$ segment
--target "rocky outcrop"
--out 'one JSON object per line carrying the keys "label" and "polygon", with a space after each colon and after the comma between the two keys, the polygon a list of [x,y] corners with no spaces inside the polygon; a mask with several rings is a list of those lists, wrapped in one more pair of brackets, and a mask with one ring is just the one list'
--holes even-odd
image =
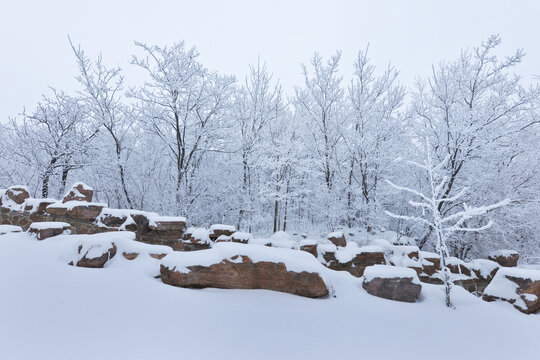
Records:
{"label": "rocky outcrop", "polygon": [[320,274],[312,270],[320,268],[325,269],[310,255],[293,250],[268,248],[255,245],[247,245],[231,243],[219,243],[211,250],[195,253],[174,253],[167,257],[160,267],[162,281],[167,284],[181,287],[196,288],[211,287],[229,289],[264,289],[278,291],[313,298],[324,296],[329,294],[326,284]]}
{"label": "rocky outcrop", "polygon": [[362,286],[369,294],[391,300],[406,302],[416,302],[420,294],[422,287],[415,271],[411,269],[391,266],[379,265],[367,267],[365,271]]}
{"label": "rocky outcrop", "polygon": [[515,308],[524,313],[528,314],[540,312],[540,270],[516,269],[503,267],[499,269],[492,281],[486,288],[482,297],[486,301],[494,301],[499,300],[508,302],[514,305]]}
{"label": "rocky outcrop", "polygon": [[[188,266],[189,272],[185,273],[161,265],[161,277],[164,283],[175,286],[197,288],[211,287],[229,289],[268,289],[313,298],[328,295],[328,289],[319,274],[307,272],[296,272],[288,271],[284,263],[276,263],[263,261],[254,263],[249,257],[238,255],[208,267],[202,266]],[[238,258],[242,260],[237,262]]]}
{"label": "rocky outcrop", "polygon": [[39,240],[45,240],[45,239],[63,234],[71,234],[71,228],[70,224],[62,222],[34,222],[29,226],[28,232],[32,234]]}
{"label": "rocky outcrop", "polygon": [[500,265],[504,267],[516,267],[519,259],[519,255],[517,252],[510,250],[500,250],[490,254],[488,257],[488,259],[496,262]]}

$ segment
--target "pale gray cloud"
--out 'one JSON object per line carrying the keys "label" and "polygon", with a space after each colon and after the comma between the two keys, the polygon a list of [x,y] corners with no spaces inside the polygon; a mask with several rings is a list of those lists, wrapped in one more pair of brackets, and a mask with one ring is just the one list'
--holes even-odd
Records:
{"label": "pale gray cloud", "polygon": [[457,56],[461,48],[478,44],[491,33],[500,33],[503,38],[502,53],[509,53],[518,48],[524,48],[528,55],[518,70],[524,78],[531,79],[533,74],[539,74],[540,53],[537,22],[540,17],[540,4],[536,1],[364,1],[174,1],[55,1],[22,1],[3,4],[0,15],[0,31],[2,42],[2,54],[0,58],[0,121],[21,112],[23,105],[32,109],[48,85],[68,90],[75,89],[75,64],[67,38],[67,33],[93,57],[102,51],[106,63],[116,63],[126,69],[127,82],[136,83],[140,75],[128,65],[129,56],[135,52],[134,40],[164,45],[183,40],[199,48],[202,62],[211,68],[242,77],[246,72],[248,63],[256,62],[259,54],[288,91],[301,80],[300,62],[307,62],[315,50],[326,56],[337,49],[343,50],[342,71],[349,72],[356,52],[370,43],[371,59],[381,67],[391,60],[401,71],[401,81],[412,86],[415,76],[429,74],[431,64]]}

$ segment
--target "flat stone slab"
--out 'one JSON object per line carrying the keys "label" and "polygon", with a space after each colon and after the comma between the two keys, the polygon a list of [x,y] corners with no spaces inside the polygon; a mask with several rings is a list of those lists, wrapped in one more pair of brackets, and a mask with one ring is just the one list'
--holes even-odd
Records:
{"label": "flat stone slab", "polygon": [[369,294],[386,299],[404,302],[416,302],[421,292],[421,285],[416,272],[412,269],[407,268],[383,265],[374,265],[366,268],[364,272],[362,286]]}
{"label": "flat stone slab", "polygon": [[48,238],[64,234],[68,234],[71,233],[71,225],[67,223],[61,222],[34,222],[28,227],[28,232],[35,235],[38,240],[44,240]]}
{"label": "flat stone slab", "polygon": [[328,295],[329,291],[319,272],[326,269],[311,255],[303,252],[286,249],[279,249],[254,245],[227,242],[216,244],[213,249],[191,252],[176,252],[163,259],[160,269],[162,281],[167,284],[181,287],[196,288],[211,287],[229,289],[264,289],[277,291],[314,298]]}

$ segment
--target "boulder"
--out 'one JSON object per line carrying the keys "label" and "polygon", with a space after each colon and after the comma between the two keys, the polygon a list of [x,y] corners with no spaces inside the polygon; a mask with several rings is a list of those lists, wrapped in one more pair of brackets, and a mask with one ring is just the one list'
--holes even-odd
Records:
{"label": "boulder", "polygon": [[124,258],[126,258],[128,260],[133,260],[137,258],[139,254],[140,253],[134,252],[123,252],[122,254]]}
{"label": "boulder", "polygon": [[318,257],[317,246],[317,242],[314,240],[309,240],[305,239],[300,242],[300,250],[303,251],[307,252],[311,254],[316,258]]}
{"label": "boulder", "polygon": [[421,284],[415,271],[411,269],[399,267],[383,265],[376,265],[365,268],[362,286],[369,294],[391,300],[406,302],[416,302],[421,292]]}
{"label": "boulder", "polygon": [[373,251],[369,250],[366,245],[366,247],[361,247],[359,253],[353,258],[352,262],[354,266],[359,267],[366,267],[374,265],[382,265],[386,264],[386,260],[384,258],[384,252],[381,250],[377,250]]}
{"label": "boulder", "polygon": [[328,233],[327,239],[336,246],[345,247],[347,243],[343,232],[333,232],[329,234]]}
{"label": "boulder", "polygon": [[175,252],[162,261],[160,269],[162,281],[167,284],[181,287],[194,288],[204,288],[209,287],[229,289],[264,289],[278,291],[308,297],[315,298],[328,295],[328,289],[320,274],[315,269],[325,270],[312,256],[298,251],[232,243],[218,243],[212,249],[189,253]]}
{"label": "boulder", "polygon": [[170,231],[181,232],[180,236],[182,235],[185,228],[186,222],[186,218],[178,216],[152,216],[148,219],[150,220],[148,227],[152,230],[163,231]]}
{"label": "boulder", "polygon": [[210,226],[209,232],[209,236],[212,241],[216,241],[216,239],[222,235],[229,236],[230,236],[236,231],[235,227],[231,225],[219,224],[215,224]]}
{"label": "boulder", "polygon": [[477,259],[470,261],[467,265],[471,270],[476,277],[477,278],[488,283],[492,280],[495,275],[500,267],[498,263],[494,261],[485,259]]}
{"label": "boulder", "polygon": [[181,251],[195,251],[208,249],[211,247],[209,242],[203,242],[197,239],[191,238],[190,239],[184,240],[183,239],[178,241],[179,242],[175,244],[175,249]]}
{"label": "boulder", "polygon": [[508,268],[502,267],[497,272],[494,278],[485,289],[482,298],[486,301],[492,301],[499,300],[508,302],[514,305],[515,308],[524,313],[529,314],[540,312],[540,270],[534,270],[514,268]]}
{"label": "boulder", "polygon": [[[106,242],[102,243],[98,243],[86,246],[80,245],[78,248],[79,259],[74,264],[79,267],[96,268],[103,268],[107,261],[114,257],[117,251],[117,248],[114,242]],[[73,260],[69,265],[73,265]]]}
{"label": "boulder", "polygon": [[43,214],[48,206],[56,202],[56,200],[54,199],[27,199],[25,204],[25,208],[24,210],[29,213],[36,214]]}
{"label": "boulder", "polygon": [[66,216],[67,215],[73,218],[87,220],[94,220],[98,217],[102,210],[105,206],[105,204],[91,203],[82,203],[77,205],[69,207],[66,212]]}
{"label": "boulder", "polygon": [[500,250],[489,254],[488,259],[496,262],[500,265],[504,267],[516,267],[519,259],[519,255],[517,252],[510,250]]}
{"label": "boulder", "polygon": [[25,186],[12,186],[7,189],[5,193],[6,197],[10,200],[19,205],[23,204],[30,196],[28,190]]}
{"label": "boulder", "polygon": [[132,220],[130,217],[130,211],[128,210],[119,209],[103,208],[101,212],[96,220],[96,225],[102,225],[109,228],[118,228],[125,224],[128,219]]}
{"label": "boulder", "polygon": [[68,192],[63,198],[62,203],[65,203],[69,201],[76,201],[91,202],[93,197],[93,189],[87,185],[81,182],[73,184],[71,188]]}
{"label": "boulder", "polygon": [[248,244],[249,241],[253,239],[253,235],[251,233],[243,232],[239,232],[237,231],[231,235],[231,241],[233,242],[245,244]]}
{"label": "boulder", "polygon": [[446,258],[446,267],[449,269],[451,273],[456,274],[461,274],[467,276],[471,276],[471,270],[470,270],[465,262],[457,258],[453,257],[450,257]]}
{"label": "boulder", "polygon": [[62,222],[33,222],[29,227],[28,232],[35,235],[38,240],[42,240],[59,235],[66,233],[68,234],[71,233],[71,228],[70,224]]}

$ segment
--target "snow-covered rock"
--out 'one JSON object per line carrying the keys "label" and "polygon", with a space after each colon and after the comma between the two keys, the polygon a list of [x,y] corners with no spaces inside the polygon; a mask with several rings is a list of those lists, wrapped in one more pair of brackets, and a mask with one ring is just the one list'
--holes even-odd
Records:
{"label": "snow-covered rock", "polygon": [[42,240],[46,239],[50,237],[57,236],[63,234],[71,234],[71,225],[67,223],[63,222],[34,222],[28,227],[28,232],[34,235],[38,240]]}
{"label": "snow-covered rock", "polygon": [[345,247],[347,244],[344,233],[340,231],[336,231],[329,234],[328,233],[327,239],[336,246]]}
{"label": "snow-covered rock", "polygon": [[374,265],[366,268],[364,272],[362,286],[366,291],[372,295],[392,300],[406,302],[416,302],[420,294],[422,286],[419,280],[416,272],[412,269],[401,267],[382,265]]}
{"label": "snow-covered rock", "polygon": [[496,262],[502,266],[505,267],[516,267],[519,259],[519,255],[516,251],[510,250],[497,250],[499,251],[492,252],[488,257],[488,259]]}
{"label": "snow-covered rock", "polygon": [[236,227],[231,225],[221,224],[214,224],[210,226],[209,231],[209,235],[211,239],[211,240],[216,241],[218,237],[222,236],[220,235],[230,236],[236,231]]}
{"label": "snow-covered rock", "polygon": [[209,287],[232,289],[265,289],[279,291],[307,297],[320,297],[328,294],[328,288],[320,273],[324,273],[324,267],[310,255],[303,252],[255,245],[248,245],[233,243],[217,243],[212,249],[195,252],[175,253],[168,256],[162,261],[161,270],[161,276],[164,283],[175,286],[200,288]]}
{"label": "snow-covered rock", "polygon": [[92,202],[93,194],[93,189],[89,186],[81,182],[76,182],[78,183],[73,184],[71,188],[64,196],[62,202],[65,203],[69,201],[77,201]]}
{"label": "snow-covered rock", "polygon": [[284,231],[279,231],[275,233],[270,237],[270,242],[272,247],[284,248],[289,249],[294,249],[297,244],[293,239],[291,235]]}
{"label": "snow-covered rock", "polygon": [[509,268],[501,267],[497,272],[494,278],[486,288],[483,295],[483,299],[487,301],[492,301],[499,300],[506,301],[514,305],[514,307],[523,312],[528,314],[532,313],[536,313],[540,311],[540,270],[534,270],[515,268]]}

